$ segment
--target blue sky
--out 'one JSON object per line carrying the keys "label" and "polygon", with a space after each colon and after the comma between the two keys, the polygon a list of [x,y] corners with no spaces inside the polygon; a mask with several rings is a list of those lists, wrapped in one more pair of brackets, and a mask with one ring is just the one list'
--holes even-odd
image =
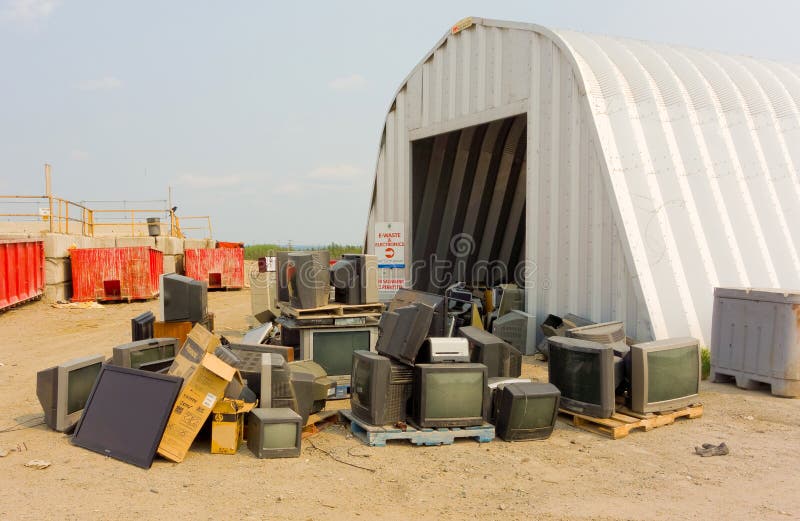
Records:
{"label": "blue sky", "polygon": [[45,0],[0,0],[0,194],[43,194],[43,162],[52,163],[54,194],[74,200],[165,199],[170,184],[181,215],[211,214],[217,239],[251,242],[292,241],[296,243],[362,242],[379,139],[387,106],[402,79],[455,21],[468,15],[532,22],[554,27],[638,38],[800,63],[800,39],[796,36],[800,2],[787,1],[528,1],[283,2],[149,2]]}

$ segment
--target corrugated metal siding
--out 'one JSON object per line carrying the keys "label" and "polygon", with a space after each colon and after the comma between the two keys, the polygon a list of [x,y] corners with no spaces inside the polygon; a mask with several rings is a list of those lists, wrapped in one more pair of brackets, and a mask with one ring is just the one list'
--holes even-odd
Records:
{"label": "corrugated metal siding", "polygon": [[533,25],[475,19],[475,25],[455,35],[446,35],[403,84],[389,112],[379,154],[366,243],[369,250],[375,221],[405,221],[408,241],[406,264],[412,261],[410,169],[410,140],[473,126],[527,112],[526,204],[526,254],[530,267],[527,309],[541,318],[548,313],[576,312],[596,320],[625,319],[629,335],[642,339],[690,334],[707,341],[710,329],[713,286],[800,287],[800,227],[795,225],[800,213],[800,179],[796,168],[800,159],[800,75],[797,67],[662,45],[548,29]]}

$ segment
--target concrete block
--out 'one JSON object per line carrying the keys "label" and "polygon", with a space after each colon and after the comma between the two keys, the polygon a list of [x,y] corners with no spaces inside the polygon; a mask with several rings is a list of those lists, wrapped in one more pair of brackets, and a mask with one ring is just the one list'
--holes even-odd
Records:
{"label": "concrete block", "polygon": [[175,273],[179,274],[183,274],[183,255],[163,255],[163,268],[164,274]]}
{"label": "concrete block", "polygon": [[111,248],[116,247],[116,237],[112,236],[96,236],[94,237],[86,237],[86,248]]}
{"label": "concrete block", "polygon": [[216,242],[218,242],[214,239],[207,239],[206,241],[206,245],[205,247],[209,249],[213,249],[216,248]]}
{"label": "concrete block", "polygon": [[207,240],[203,239],[184,239],[184,249],[202,249],[207,248]]}
{"label": "concrete block", "polygon": [[116,237],[116,247],[150,247],[155,248],[155,238],[151,237]]}
{"label": "concrete block", "polygon": [[46,284],[56,284],[71,281],[71,265],[70,258],[45,258],[45,278]]}
{"label": "concrete block", "polygon": [[68,302],[72,295],[72,289],[71,282],[63,282],[56,284],[48,284],[45,286],[44,297],[45,302],[49,303],[60,302]]}
{"label": "concrete block", "polygon": [[73,235],[49,233],[44,236],[44,243],[45,257],[52,258],[60,258],[69,257],[69,251],[70,247],[74,247],[81,248],[86,247],[87,242],[85,237],[77,235]]}
{"label": "concrete block", "polygon": [[164,255],[179,255],[184,253],[184,242],[182,239],[174,237],[164,237],[160,236],[155,238],[156,248],[164,253]]}

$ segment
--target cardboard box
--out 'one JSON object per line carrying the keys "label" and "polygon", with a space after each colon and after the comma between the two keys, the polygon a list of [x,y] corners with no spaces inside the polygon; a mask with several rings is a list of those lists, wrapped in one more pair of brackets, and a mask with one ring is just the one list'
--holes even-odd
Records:
{"label": "cardboard box", "polygon": [[244,438],[244,416],[255,407],[256,402],[250,403],[240,400],[225,398],[217,403],[212,412],[211,454],[235,454]]}
{"label": "cardboard box", "polygon": [[168,372],[168,374],[184,378],[184,386],[186,381],[192,374],[200,363],[206,353],[213,354],[214,350],[221,344],[221,339],[199,324],[194,326],[188,334],[184,343],[179,352],[177,353],[174,361]]}
{"label": "cardboard box", "polygon": [[192,328],[192,322],[188,321],[172,322],[155,321],[153,325],[153,336],[156,338],[176,338],[178,341],[178,345],[182,346],[185,342]]}
{"label": "cardboard box", "polygon": [[221,399],[229,383],[235,378],[236,370],[212,354],[203,352],[197,364],[186,355],[195,355],[200,347],[189,343],[189,339],[177,357],[168,374],[184,377],[184,383],[170,416],[158,449],[159,454],[169,460],[176,462],[183,461],[192,443],[216,404]]}

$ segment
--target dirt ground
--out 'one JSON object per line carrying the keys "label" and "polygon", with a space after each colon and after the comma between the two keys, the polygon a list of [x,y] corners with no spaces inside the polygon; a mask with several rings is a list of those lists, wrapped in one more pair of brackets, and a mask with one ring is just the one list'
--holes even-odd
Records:
{"label": "dirt ground", "polygon": [[[508,443],[498,440],[485,444],[463,439],[450,446],[417,447],[401,440],[383,448],[370,448],[350,436],[343,426],[334,426],[304,442],[300,459],[258,460],[243,446],[237,455],[210,455],[208,442],[198,442],[181,465],[157,459],[150,470],[144,470],[71,445],[67,436],[40,427],[0,432],[0,449],[12,450],[0,460],[0,519],[268,519],[272,520],[371,519],[540,519],[549,520],[800,519],[800,400],[775,398],[765,391],[743,391],[730,384],[703,384],[702,395],[706,415],[614,441],[586,432],[559,421],[551,438],[545,441]],[[102,309],[56,309],[37,301],[0,315],[0,430],[41,414],[35,391],[35,371],[74,357],[98,353],[110,356],[112,347],[130,340],[129,319],[145,310],[156,310],[156,302],[105,305]],[[249,291],[210,293],[208,306],[216,314],[216,331],[234,338],[247,326]],[[732,451],[729,456],[704,458],[692,454],[694,445],[726,441]],[[542,364],[528,359],[523,373],[546,379]],[[51,466],[41,471],[23,466],[31,459],[49,460]],[[336,459],[369,469],[355,468]]]}

